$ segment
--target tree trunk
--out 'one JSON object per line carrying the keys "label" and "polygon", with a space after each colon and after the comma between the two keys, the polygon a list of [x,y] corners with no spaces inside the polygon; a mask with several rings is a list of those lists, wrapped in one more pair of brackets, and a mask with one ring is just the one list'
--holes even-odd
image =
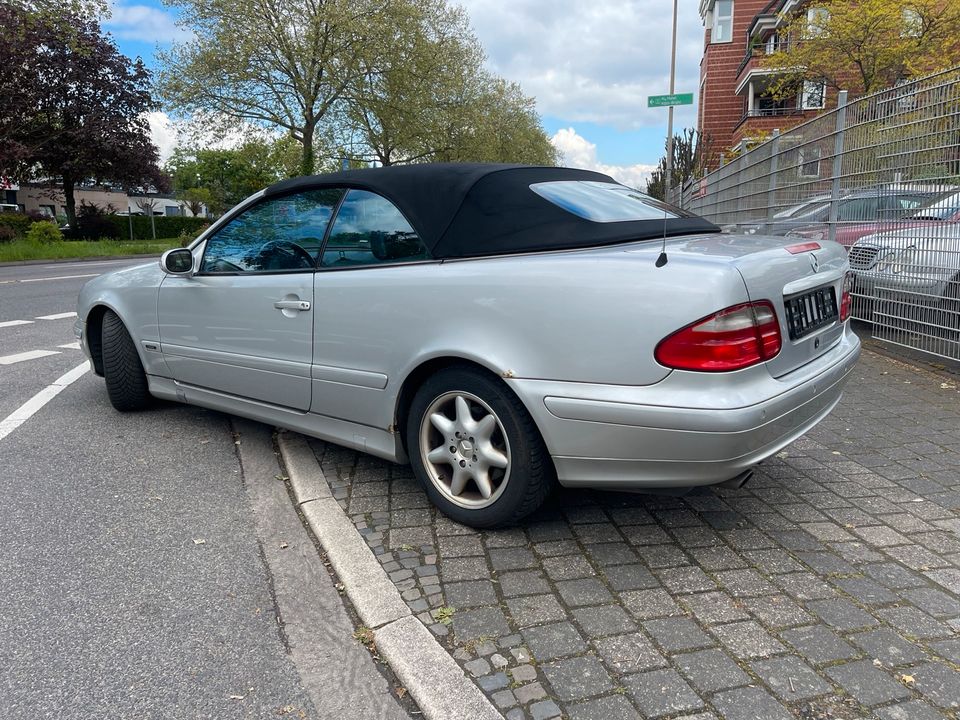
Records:
{"label": "tree trunk", "polygon": [[71,174],[65,172],[62,177],[63,181],[63,190],[64,194],[66,215],[71,234],[75,235],[77,228],[76,203],[74,192],[75,180]]}
{"label": "tree trunk", "polygon": [[313,175],[315,171],[315,162],[313,142],[315,126],[311,123],[307,123],[303,128],[301,134],[302,150],[302,154],[300,170],[300,175]]}

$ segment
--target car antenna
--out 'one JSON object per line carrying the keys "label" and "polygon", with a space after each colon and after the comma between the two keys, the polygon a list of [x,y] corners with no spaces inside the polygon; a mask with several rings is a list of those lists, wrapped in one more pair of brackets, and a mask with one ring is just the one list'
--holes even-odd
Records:
{"label": "car antenna", "polygon": [[655,263],[656,268],[660,268],[666,265],[668,261],[666,250],[667,224],[667,212],[666,205],[664,205],[664,212],[663,233],[661,251]]}

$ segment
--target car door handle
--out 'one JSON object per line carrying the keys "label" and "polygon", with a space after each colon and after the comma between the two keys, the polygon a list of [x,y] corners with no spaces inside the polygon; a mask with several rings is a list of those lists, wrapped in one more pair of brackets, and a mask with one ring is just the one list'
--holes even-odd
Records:
{"label": "car door handle", "polygon": [[274,308],[281,310],[286,310],[309,311],[311,308],[311,304],[309,301],[297,300],[282,300],[274,303]]}

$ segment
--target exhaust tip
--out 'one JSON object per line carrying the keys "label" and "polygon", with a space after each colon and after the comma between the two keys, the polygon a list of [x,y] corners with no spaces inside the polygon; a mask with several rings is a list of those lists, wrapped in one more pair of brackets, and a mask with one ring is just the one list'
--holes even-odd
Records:
{"label": "exhaust tip", "polygon": [[730,479],[718,484],[718,487],[730,488],[735,489],[740,488],[746,484],[752,477],[755,469],[751,468]]}

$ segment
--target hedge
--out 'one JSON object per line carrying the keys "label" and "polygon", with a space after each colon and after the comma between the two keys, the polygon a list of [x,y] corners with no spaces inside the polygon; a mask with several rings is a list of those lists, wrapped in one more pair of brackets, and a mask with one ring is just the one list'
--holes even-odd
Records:
{"label": "hedge", "polygon": [[[190,235],[197,235],[201,229],[213,221],[207,218],[176,216],[154,216],[154,220],[157,238],[165,238],[178,237],[183,233]],[[133,240],[147,240],[152,238],[151,221],[150,216],[129,216],[109,215],[104,217],[116,226],[118,232],[117,237],[122,240],[130,240],[130,222],[132,219],[133,231]]]}
{"label": "hedge", "polygon": [[22,213],[0,213],[0,225],[11,228],[17,237],[22,237],[26,232],[33,220],[30,216]]}

